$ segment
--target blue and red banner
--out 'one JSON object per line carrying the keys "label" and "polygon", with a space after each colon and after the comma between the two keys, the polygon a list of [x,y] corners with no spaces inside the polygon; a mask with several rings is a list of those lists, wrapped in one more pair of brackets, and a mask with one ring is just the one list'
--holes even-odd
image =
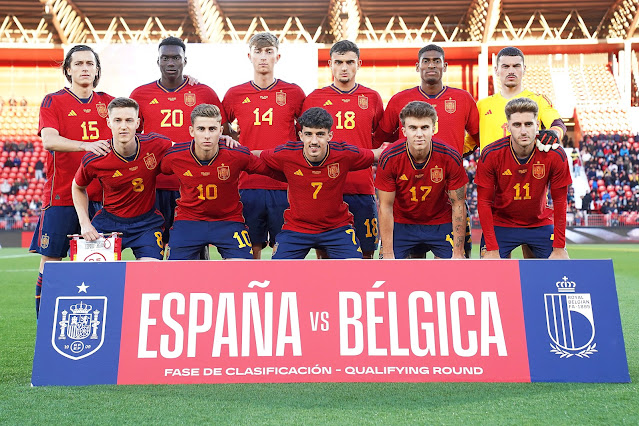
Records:
{"label": "blue and red banner", "polygon": [[501,260],[272,261],[169,262],[55,262],[46,264],[32,376],[32,385],[149,384],[305,382],[429,382],[433,381],[524,382],[630,382],[611,260],[585,261]]}

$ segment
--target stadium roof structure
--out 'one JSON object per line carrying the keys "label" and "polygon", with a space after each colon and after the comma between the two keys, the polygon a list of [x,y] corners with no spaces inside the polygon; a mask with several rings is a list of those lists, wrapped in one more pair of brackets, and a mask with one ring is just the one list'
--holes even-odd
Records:
{"label": "stadium roof structure", "polygon": [[342,39],[354,40],[363,45],[374,47],[389,45],[412,46],[429,42],[444,43],[503,44],[592,43],[603,40],[630,41],[638,42],[639,0],[429,0],[324,0],[320,1],[256,0],[0,0],[0,44],[39,45],[63,45],[79,43],[153,43],[169,35],[178,36],[190,42],[218,43],[245,42],[257,31],[271,31],[287,42],[312,42],[329,44]]}

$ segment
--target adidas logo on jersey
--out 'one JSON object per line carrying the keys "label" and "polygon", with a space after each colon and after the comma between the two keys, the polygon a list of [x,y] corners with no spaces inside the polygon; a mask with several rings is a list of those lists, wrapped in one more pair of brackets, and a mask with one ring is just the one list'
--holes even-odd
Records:
{"label": "adidas logo on jersey", "polygon": [[190,170],[188,170],[184,173],[183,174],[184,176],[191,177],[193,176]]}
{"label": "adidas logo on jersey", "polygon": [[298,176],[303,176],[303,174],[301,170],[299,169],[295,172],[293,173]]}
{"label": "adidas logo on jersey", "polygon": [[242,104],[249,103],[251,102],[249,98],[250,97],[246,97],[242,102]]}
{"label": "adidas logo on jersey", "polygon": [[157,104],[159,103],[157,99],[155,98],[148,103],[151,105]]}
{"label": "adidas logo on jersey", "polygon": [[485,115],[490,115],[492,114],[492,110],[489,109],[484,115],[487,116]]}
{"label": "adidas logo on jersey", "polygon": [[72,117],[77,116],[77,113],[73,110],[71,110],[68,114],[69,117]]}
{"label": "adidas logo on jersey", "polygon": [[512,176],[512,171],[511,173],[510,169],[508,169],[501,174],[504,176]]}
{"label": "adidas logo on jersey", "polygon": [[399,180],[405,180],[407,181],[408,179],[406,175],[404,174],[402,174],[399,178]]}
{"label": "adidas logo on jersey", "polygon": [[324,106],[328,106],[333,105],[332,101],[331,100],[327,100],[323,105]]}
{"label": "adidas logo on jersey", "polygon": [[115,170],[117,171],[111,176],[115,178],[116,177],[121,177],[122,175],[122,174],[119,170]]}

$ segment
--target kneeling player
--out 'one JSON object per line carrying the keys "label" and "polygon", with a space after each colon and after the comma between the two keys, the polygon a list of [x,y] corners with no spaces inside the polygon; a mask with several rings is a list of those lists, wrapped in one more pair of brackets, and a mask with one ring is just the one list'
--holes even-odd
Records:
{"label": "kneeling player", "polygon": [[[571,181],[567,156],[562,147],[545,153],[536,149],[538,105],[530,98],[517,98],[508,102],[505,108],[508,130],[512,134],[485,147],[481,155],[475,181],[478,186],[478,209],[483,233],[482,242],[483,258],[507,258],[516,247],[526,243],[537,258],[568,259],[568,254],[565,249],[565,239],[567,191]],[[553,202],[554,210],[547,206],[547,190],[549,186]]]}
{"label": "kneeling player", "polygon": [[175,219],[170,235],[168,260],[198,259],[201,250],[211,244],[216,246],[221,256],[226,259],[232,258],[253,259],[252,249],[247,227],[244,222],[243,209],[238,190],[239,177],[242,171],[261,174],[284,181],[283,175],[270,169],[257,157],[251,154],[247,148],[242,146],[231,148],[218,142],[222,132],[221,113],[216,105],[200,104],[191,113],[190,135],[195,139],[189,142],[176,144],[167,153],[161,163],[162,173],[176,175],[180,183],[180,197],[177,201]]}
{"label": "kneeling player", "polygon": [[[82,237],[89,241],[98,239],[101,233],[122,232],[122,248],[131,248],[136,258],[140,260],[163,259],[162,233],[164,220],[160,212],[154,209],[156,178],[160,171],[160,161],[172,144],[169,139],[154,133],[143,135],[135,133],[139,123],[137,102],[128,98],[115,98],[108,106],[108,123],[114,137],[109,142],[112,151],[102,157],[92,153],[86,154],[83,158],[72,185],[73,202],[78,215]],[[86,188],[95,179],[99,180],[103,189],[103,209],[97,212],[91,222],[88,213],[88,199]]]}
{"label": "kneeling player", "polygon": [[276,238],[276,244],[273,259],[303,259],[311,248],[324,249],[331,259],[362,258],[362,252],[352,225],[353,217],[343,199],[343,190],[348,171],[365,169],[371,166],[382,150],[368,150],[344,143],[331,141],[333,120],[330,114],[324,109],[315,107],[304,112],[298,121],[302,129],[299,133],[301,141],[289,142],[274,149],[261,152],[261,157],[269,167],[284,172],[289,185],[288,192],[290,207],[284,214],[285,223]]}
{"label": "kneeling player", "polygon": [[394,143],[384,151],[380,158],[375,183],[378,189],[380,234],[382,241],[383,259],[408,258],[411,251],[424,252],[432,251],[436,258],[464,258],[464,245],[466,230],[466,213],[465,196],[468,179],[459,152],[444,143],[432,139],[437,120],[436,108],[425,102],[415,101],[407,104],[400,112],[402,131],[407,140]]}

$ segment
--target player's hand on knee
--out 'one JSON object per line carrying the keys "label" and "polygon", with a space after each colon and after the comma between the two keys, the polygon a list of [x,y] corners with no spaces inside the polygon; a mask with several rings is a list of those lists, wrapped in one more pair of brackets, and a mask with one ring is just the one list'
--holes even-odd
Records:
{"label": "player's hand on knee", "polygon": [[549,255],[549,259],[570,259],[567,250],[564,248],[553,248],[553,250],[550,256]]}
{"label": "player's hand on knee", "polygon": [[241,144],[230,136],[228,135],[221,135],[219,139],[224,142],[227,147],[234,148],[235,148],[242,145]]}
{"label": "player's hand on knee", "polygon": [[543,152],[548,152],[552,149],[554,150],[559,148],[561,145],[560,141],[557,135],[554,131],[550,130],[540,130],[538,135],[536,144],[538,149]]}
{"label": "player's hand on knee", "polygon": [[500,259],[500,257],[499,250],[488,250],[486,251],[485,251],[482,258],[485,259]]}
{"label": "player's hand on knee", "polygon": [[93,241],[99,239],[101,236],[101,234],[97,232],[97,230],[90,224],[81,227],[81,234],[84,239],[88,241]]}
{"label": "player's hand on knee", "polygon": [[81,147],[84,151],[89,152],[102,156],[108,154],[110,151],[110,143],[106,140],[99,140],[94,142],[86,142],[82,143]]}

